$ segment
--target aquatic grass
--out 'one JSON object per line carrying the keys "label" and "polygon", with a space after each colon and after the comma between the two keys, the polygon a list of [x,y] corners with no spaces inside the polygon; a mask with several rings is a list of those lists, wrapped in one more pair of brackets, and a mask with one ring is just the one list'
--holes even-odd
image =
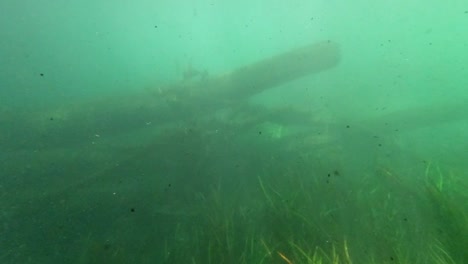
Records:
{"label": "aquatic grass", "polygon": [[271,206],[273,209],[275,206],[275,204],[270,196],[267,192],[264,185],[262,180],[260,176],[258,176],[258,179],[260,186],[261,189],[263,194],[268,202],[269,206]]}
{"label": "aquatic grass", "polygon": [[[431,252],[435,252],[434,256],[437,256],[437,259],[443,259],[446,261],[453,261],[452,258],[454,258],[455,262],[466,261],[468,258],[468,254],[466,251],[466,247],[468,244],[468,218],[466,213],[461,206],[454,202],[452,198],[447,193],[447,191],[442,191],[436,183],[426,183],[426,193],[430,203],[431,203],[434,219],[436,220],[434,232],[439,232],[436,236],[438,240],[432,245]],[[438,231],[436,230],[442,230],[443,232]]]}
{"label": "aquatic grass", "polygon": [[[350,264],[392,263],[411,264],[428,263],[445,264],[460,263],[454,257],[453,244],[444,237],[432,231],[438,224],[419,219],[418,215],[430,212],[440,216],[453,215],[459,223],[454,230],[462,228],[459,224],[466,223],[466,218],[458,218],[460,207],[453,203],[452,178],[445,178],[442,190],[436,185],[413,186],[407,183],[406,178],[389,169],[375,174],[365,173],[353,184],[342,184],[337,179],[330,183],[326,182],[327,175],[318,180],[314,173],[314,168],[309,168],[305,165],[296,172],[290,168],[281,169],[270,163],[271,170],[256,173],[252,181],[239,187],[242,191],[232,190],[220,180],[211,185],[208,191],[193,193],[193,209],[198,214],[190,221],[174,222],[172,237],[185,236],[191,237],[186,241],[178,241],[174,238],[166,237],[160,248],[161,253],[157,254],[164,263],[262,263]],[[315,177],[304,177],[306,173]]]}
{"label": "aquatic grass", "polygon": [[444,246],[441,241],[436,238],[434,238],[432,242],[431,240],[429,255],[432,260],[437,264],[455,264],[458,262],[455,262],[449,253],[444,248]]}

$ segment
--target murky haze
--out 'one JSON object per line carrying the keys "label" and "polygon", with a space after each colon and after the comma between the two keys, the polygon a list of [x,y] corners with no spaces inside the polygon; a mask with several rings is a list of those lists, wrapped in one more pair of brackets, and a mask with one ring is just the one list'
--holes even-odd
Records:
{"label": "murky haze", "polygon": [[468,3],[460,0],[447,3],[436,1],[356,1],[346,4],[336,1],[58,1],[0,1],[0,206],[0,263],[466,263],[467,220],[468,96]]}

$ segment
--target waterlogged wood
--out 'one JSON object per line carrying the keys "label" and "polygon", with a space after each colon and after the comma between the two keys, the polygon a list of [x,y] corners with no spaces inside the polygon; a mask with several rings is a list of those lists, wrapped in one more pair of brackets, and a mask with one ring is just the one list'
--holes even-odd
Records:
{"label": "waterlogged wood", "polygon": [[224,103],[229,100],[234,101],[243,100],[255,94],[271,88],[299,78],[327,70],[336,66],[340,60],[340,52],[339,45],[330,41],[324,41],[297,48],[289,51],[239,68],[225,74],[210,79],[202,80],[196,83],[188,85],[184,84],[175,85],[161,92],[162,96],[172,101],[183,102],[206,103],[210,101],[215,104],[218,99]]}
{"label": "waterlogged wood", "polygon": [[[164,88],[156,88],[154,93],[136,93],[128,95],[85,102],[77,102],[34,113],[17,114],[12,120],[0,120],[6,126],[10,126],[12,132],[0,134],[0,143],[12,146],[18,143],[34,148],[50,146],[60,146],[96,140],[101,135],[108,135],[124,134],[135,130],[147,128],[152,125],[163,126],[174,124],[180,124],[208,118],[218,109],[234,107],[241,105],[252,95],[287,82],[332,68],[338,64],[340,59],[339,45],[330,41],[324,41],[291,50],[281,54],[244,66],[222,75],[211,77],[205,77],[195,81],[183,81]],[[19,142],[16,138],[20,130],[25,139]]]}
{"label": "waterlogged wood", "polygon": [[468,106],[464,100],[432,104],[398,110],[392,112],[364,122],[365,126],[370,127],[376,132],[383,134],[398,131],[409,131],[423,128],[434,127],[450,123],[465,122],[468,118]]}

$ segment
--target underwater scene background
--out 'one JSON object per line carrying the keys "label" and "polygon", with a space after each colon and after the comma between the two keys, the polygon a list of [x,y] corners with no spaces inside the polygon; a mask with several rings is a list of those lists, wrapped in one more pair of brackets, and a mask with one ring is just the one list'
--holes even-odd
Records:
{"label": "underwater scene background", "polygon": [[95,1],[4,0],[0,2],[0,263],[334,263],[468,263],[468,77],[468,2],[464,1],[359,1],[243,1],[212,0],[170,1]]}

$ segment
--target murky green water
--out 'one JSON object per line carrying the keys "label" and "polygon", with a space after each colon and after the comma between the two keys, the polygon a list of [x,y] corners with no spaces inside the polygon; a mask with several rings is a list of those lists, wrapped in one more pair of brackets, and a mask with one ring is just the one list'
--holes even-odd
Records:
{"label": "murky green water", "polygon": [[468,261],[467,167],[468,149],[468,91],[468,51],[468,4],[463,1],[441,2],[400,1],[384,3],[321,1],[112,1],[7,1],[0,2],[0,263],[370,263],[464,263]]}

